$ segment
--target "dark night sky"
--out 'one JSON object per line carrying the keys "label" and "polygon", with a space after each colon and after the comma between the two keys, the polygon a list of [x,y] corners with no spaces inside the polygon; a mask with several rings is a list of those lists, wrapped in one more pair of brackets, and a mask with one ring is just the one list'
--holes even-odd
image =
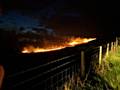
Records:
{"label": "dark night sky", "polygon": [[[59,9],[60,7],[59,12],[62,11],[70,10],[71,11],[75,11],[80,13],[83,12],[87,14],[91,14],[94,15],[96,10],[96,2],[95,0],[89,1],[91,0],[82,0],[84,1],[76,0],[4,0],[2,1],[1,1],[4,9],[5,8],[6,10],[15,9],[25,11],[34,11],[43,9],[47,7],[49,8],[50,7],[55,7],[58,11],[58,7]],[[57,4],[57,6],[53,5],[56,4]]]}
{"label": "dark night sky", "polygon": [[[80,18],[86,18],[82,20],[91,23],[92,21],[94,25],[91,25],[95,28],[94,29],[96,28],[97,31],[105,33],[105,34],[109,32],[107,31],[108,29],[110,34],[111,33],[110,30],[113,31],[117,31],[115,30],[119,29],[119,17],[120,15],[118,13],[119,7],[118,2],[108,1],[100,0],[102,1],[92,0],[3,0],[2,2],[1,0],[2,5],[1,7],[5,10],[3,11],[14,10],[12,9],[17,10],[24,12],[33,12],[31,13],[38,12],[46,8],[54,7],[56,11],[56,16],[51,19],[50,20],[54,19],[56,20],[52,20],[60,23],[60,19],[63,18],[61,19],[65,18],[65,21],[68,21],[70,22],[75,21],[75,23],[80,23],[77,21],[82,19]],[[65,17],[64,18],[62,14],[66,12],[71,12],[76,13],[76,12],[80,14],[80,16],[76,22],[76,18],[75,16],[75,20],[70,17],[71,21],[69,20],[67,19],[70,19]],[[58,28],[62,26],[60,25],[58,25]],[[96,30],[94,30],[90,32],[94,32]],[[64,25],[65,25],[67,26],[68,25],[64,23]],[[50,22],[50,24],[52,23],[54,22]],[[88,20],[85,19],[88,18]],[[90,19],[91,21],[91,22],[89,21]],[[54,5],[57,4],[56,6]],[[58,20],[59,21],[55,21],[57,20]],[[81,23],[82,23],[82,21],[80,22]],[[75,27],[77,27],[76,25]],[[88,27],[87,29],[89,29]]]}

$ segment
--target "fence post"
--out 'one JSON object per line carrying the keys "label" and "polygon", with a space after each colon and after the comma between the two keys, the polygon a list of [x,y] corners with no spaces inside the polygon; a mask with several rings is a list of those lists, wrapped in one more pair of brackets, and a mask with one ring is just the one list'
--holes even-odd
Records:
{"label": "fence post", "polygon": [[116,36],[116,47],[115,45],[116,49],[117,51],[118,43],[118,38]]}
{"label": "fence post", "polygon": [[102,61],[102,46],[99,46],[99,65],[101,65]]}
{"label": "fence post", "polygon": [[107,43],[107,45],[106,56],[107,58],[109,51],[109,43]]}
{"label": "fence post", "polygon": [[111,42],[111,51],[113,51],[113,42]]}
{"label": "fence post", "polygon": [[85,58],[84,51],[81,51],[81,66],[80,64],[81,68],[81,77],[84,78],[85,74]]}
{"label": "fence post", "polygon": [[113,50],[115,53],[116,49],[116,40],[113,44]]}

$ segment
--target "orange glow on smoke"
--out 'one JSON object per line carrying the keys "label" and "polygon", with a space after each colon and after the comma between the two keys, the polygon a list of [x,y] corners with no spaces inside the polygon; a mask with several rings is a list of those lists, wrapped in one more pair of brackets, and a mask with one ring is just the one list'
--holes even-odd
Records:
{"label": "orange glow on smoke", "polygon": [[73,46],[85,43],[88,43],[90,41],[95,40],[95,38],[78,38],[80,37],[76,38],[73,37],[73,38],[68,39],[70,40],[64,41],[64,45],[63,43],[61,44],[62,43],[58,43],[58,45],[51,45],[50,47],[50,45],[47,47],[42,48],[38,46],[39,47],[35,47],[32,45],[27,46],[23,48],[22,53],[32,53],[45,52],[58,50],[68,47],[73,47]]}

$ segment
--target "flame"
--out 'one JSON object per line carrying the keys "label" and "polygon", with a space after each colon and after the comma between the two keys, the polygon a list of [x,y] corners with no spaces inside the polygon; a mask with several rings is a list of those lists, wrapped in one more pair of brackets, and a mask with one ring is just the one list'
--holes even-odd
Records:
{"label": "flame", "polygon": [[95,40],[95,38],[71,38],[70,42],[68,43],[70,46],[74,46],[79,44],[88,43],[90,41]]}
{"label": "flame", "polygon": [[39,47],[35,47],[32,45],[28,45],[30,46],[23,47],[22,53],[32,53],[45,52],[58,50],[68,47],[73,47],[73,46],[81,44],[90,42],[91,41],[97,39],[95,38],[78,38],[80,37],[76,38],[72,37],[73,38],[68,39],[70,40],[64,41],[64,45],[63,42],[61,45],[60,43],[57,45],[52,45],[50,46],[49,44],[49,47],[46,47],[42,48],[38,46]]}
{"label": "flame", "polygon": [[59,47],[49,48],[43,48],[31,46],[27,46],[29,47],[24,47],[22,53],[30,53],[34,52],[32,53],[45,52],[58,50],[65,48],[64,46],[62,47],[63,46]]}

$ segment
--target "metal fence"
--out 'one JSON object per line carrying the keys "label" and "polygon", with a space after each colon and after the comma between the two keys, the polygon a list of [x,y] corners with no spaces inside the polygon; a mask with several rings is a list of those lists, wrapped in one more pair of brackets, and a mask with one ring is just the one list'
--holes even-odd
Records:
{"label": "metal fence", "polygon": [[[113,50],[117,47],[118,43],[117,39],[114,39],[109,41],[105,40],[104,41],[100,40],[97,40],[84,45],[79,45],[75,47],[70,48],[71,50],[66,49],[66,50],[61,53],[71,52],[72,53],[64,55],[62,57],[49,61],[48,59],[47,63],[42,63],[41,65],[40,61],[45,58],[41,58],[42,57],[38,55],[37,54],[37,58],[35,58],[36,56],[32,57],[32,59],[28,57],[30,56],[19,58],[14,58],[19,60],[25,58],[21,63],[20,65],[25,62],[22,67],[21,65],[19,69],[18,68],[16,64],[16,66],[12,66],[15,70],[12,74],[8,69],[9,74],[6,75],[3,85],[3,89],[6,90],[14,90],[23,89],[27,90],[31,89],[40,90],[65,90],[62,88],[64,88],[63,84],[70,79],[76,74],[81,74],[79,75],[84,76],[86,72],[87,73],[90,66],[92,60],[96,60],[100,65],[102,62],[101,58],[103,59],[108,51]],[[39,59],[40,59],[40,60],[37,61],[33,59]],[[35,61],[38,64],[34,64]],[[25,60],[28,59],[27,63]],[[58,56],[53,56],[53,57],[57,57]],[[29,60],[33,60],[32,61],[28,61]],[[30,66],[27,64],[31,64]],[[59,56],[61,55],[57,55]],[[30,63],[28,62],[32,62]],[[12,65],[14,65],[13,63]],[[40,62],[40,65],[39,64]]]}
{"label": "metal fence", "polygon": [[37,89],[48,90],[55,90],[59,87],[74,75],[74,74],[79,72],[80,70],[79,58],[78,57],[76,54],[71,54],[73,55],[66,56],[61,58],[44,64],[37,66],[36,66],[22,70],[6,76],[4,87],[5,89],[10,90],[24,89],[28,90],[30,89],[34,89],[39,90]]}

